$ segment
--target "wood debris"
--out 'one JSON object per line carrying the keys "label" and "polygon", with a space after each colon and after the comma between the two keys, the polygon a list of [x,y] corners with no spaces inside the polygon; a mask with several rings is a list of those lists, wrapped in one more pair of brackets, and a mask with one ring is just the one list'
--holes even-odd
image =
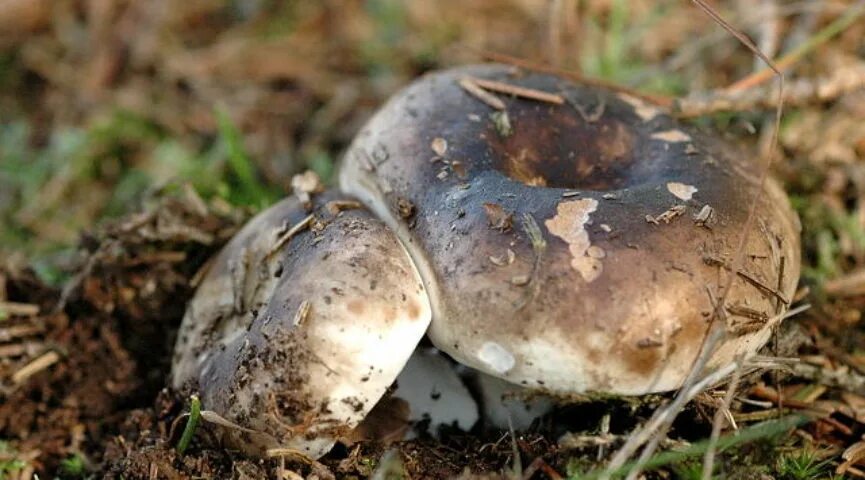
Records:
{"label": "wood debris", "polygon": [[707,204],[703,206],[699,212],[693,216],[694,221],[696,225],[702,227],[709,228],[710,224],[714,217],[714,208]]}
{"label": "wood debris", "polygon": [[489,261],[495,265],[501,267],[511,265],[515,260],[515,253],[509,247],[504,255],[496,256],[492,256],[492,255],[488,257]]}
{"label": "wood debris", "polygon": [[405,198],[401,197],[397,199],[397,208],[399,216],[404,219],[409,219],[414,215],[415,211],[415,205],[409,200]]}
{"label": "wood debris", "polygon": [[[865,295],[865,269],[861,269],[827,281],[824,285],[824,290],[826,294],[835,297],[852,297]],[[0,304],[0,310],[2,310],[2,304]]]}
{"label": "wood debris", "polygon": [[589,110],[577,100],[574,92],[568,91],[565,95],[568,104],[574,108],[585,122],[591,124],[600,120],[605,112],[606,106],[606,102],[602,98],[598,97],[598,103],[590,110]]}
{"label": "wood debris", "polygon": [[21,384],[23,383],[32,376],[46,369],[60,360],[60,355],[56,352],[52,350],[44,353],[27,364],[12,375],[12,381],[16,384]]}
{"label": "wood debris", "polygon": [[333,200],[325,203],[325,208],[329,214],[336,216],[342,211],[358,209],[362,209],[363,205],[359,201],[353,200]]}
{"label": "wood debris", "polygon": [[[790,300],[785,297],[780,291],[772,287],[766,285],[751,274],[743,270],[740,270],[736,272],[738,276],[762,292],[766,295],[776,298],[786,305],[790,305]],[[732,270],[732,267],[723,259],[707,255],[703,257],[704,264],[718,266],[723,268],[728,271]]]}
{"label": "wood debris", "polygon": [[296,235],[305,229],[308,228],[315,217],[314,214],[310,214],[299,222],[286,230],[284,233],[278,235],[273,247],[268,252],[264,258],[268,258],[276,253]]}
{"label": "wood debris", "polygon": [[513,223],[513,214],[504,210],[503,206],[493,203],[484,203],[483,205],[490,227],[501,232],[509,231],[512,227]]}
{"label": "wood debris", "polygon": [[835,473],[838,475],[846,475],[852,466],[857,464],[863,460],[865,460],[865,441],[860,441],[851,445],[843,452],[841,456],[844,461],[836,468]]}
{"label": "wood debris", "polygon": [[[673,102],[673,113],[680,117],[692,117],[708,115],[725,111],[747,111],[757,109],[774,109],[778,104],[778,89],[772,85],[759,86],[761,87],[739,90],[726,90],[694,93]],[[865,63],[854,63],[850,65],[839,65],[830,75],[818,78],[794,78],[785,83],[783,102],[788,107],[801,106],[829,101],[851,92],[861,89],[865,84]]]}
{"label": "wood debris", "polygon": [[483,89],[470,77],[464,77],[459,80],[459,85],[467,92],[479,100],[491,107],[500,111],[505,110],[506,106],[502,100],[496,96]]}
{"label": "wood debris", "polygon": [[436,155],[438,157],[444,157],[447,151],[448,147],[448,143],[445,139],[440,137],[437,137],[432,140],[430,147]]}
{"label": "wood debris", "polygon": [[291,180],[291,185],[293,193],[299,200],[304,207],[308,209],[312,206],[312,195],[324,191],[324,186],[319,177],[313,170],[308,170],[300,174],[294,175]]}
{"label": "wood debris", "polygon": [[38,315],[40,310],[38,305],[5,301],[0,301],[0,319],[12,316],[30,317]]}
{"label": "wood debris", "polygon": [[770,316],[767,313],[753,309],[746,305],[728,305],[724,308],[731,315],[727,317],[727,328],[729,333],[736,335],[741,335],[758,331],[764,327],[770,320]]}
{"label": "wood debris", "polygon": [[44,332],[44,327],[39,324],[19,324],[17,325],[13,325],[8,327],[0,328],[0,341],[6,342],[17,339],[40,334]]}
{"label": "wood debris", "polygon": [[294,326],[298,326],[303,325],[309,314],[311,309],[311,303],[307,300],[301,301],[301,303],[293,319],[292,324]]}
{"label": "wood debris", "polygon": [[522,226],[531,243],[535,256],[529,281],[532,287],[527,296],[519,303],[515,306],[517,310],[524,308],[536,298],[541,288],[541,282],[537,281],[547,244],[542,232],[535,219],[529,212],[522,215]]}
{"label": "wood debris", "polygon": [[684,214],[687,207],[683,205],[675,205],[666,211],[654,217],[647,214],[645,218],[647,222],[655,225],[659,225],[662,221],[665,224],[669,224],[672,220]]}
{"label": "wood debris", "polygon": [[472,83],[486,90],[497,92],[523,98],[560,105],[564,103],[565,99],[559,95],[535,89],[523,87],[503,82],[472,77],[468,77]]}

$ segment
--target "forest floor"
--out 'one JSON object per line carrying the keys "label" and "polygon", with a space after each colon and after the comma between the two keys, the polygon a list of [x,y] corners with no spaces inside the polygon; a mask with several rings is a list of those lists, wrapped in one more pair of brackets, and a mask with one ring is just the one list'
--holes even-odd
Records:
{"label": "forest floor", "polygon": [[[330,185],[339,155],[363,122],[398,88],[430,69],[487,60],[501,54],[603,80],[677,103],[686,122],[721,131],[764,157],[771,149],[774,83],[757,73],[766,66],[690,2],[654,0],[553,0],[242,2],[221,1],[7,0],[0,11],[0,478],[292,478],[290,471],[314,478],[441,478],[481,474],[511,478],[593,478],[615,450],[668,396],[593,399],[562,409],[529,432],[452,432],[441,437],[386,445],[370,442],[338,447],[318,464],[291,459],[253,460],[220,448],[203,427],[182,456],[176,450],[190,401],[165,388],[175,333],[202,266],[252,214],[290,192],[291,175],[310,168]],[[773,172],[780,179],[803,223],[803,274],[795,301],[810,308],[786,321],[765,353],[784,367],[747,376],[725,414],[729,421],[717,446],[716,478],[865,478],[865,148],[865,1],[794,1],[719,2],[719,11],[773,57],[786,57],[787,96]],[[701,479],[701,463],[724,387],[704,391],[683,412],[646,468],[648,478]]]}

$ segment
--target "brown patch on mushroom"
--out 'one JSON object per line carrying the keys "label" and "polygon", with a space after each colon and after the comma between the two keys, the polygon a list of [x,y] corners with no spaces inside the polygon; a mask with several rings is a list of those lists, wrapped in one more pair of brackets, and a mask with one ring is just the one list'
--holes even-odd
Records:
{"label": "brown patch on mushroom", "polygon": [[359,315],[363,314],[365,307],[362,301],[358,300],[351,300],[347,305],[348,311],[354,314]]}
{"label": "brown patch on mushroom", "polygon": [[623,124],[618,122],[615,122],[601,127],[601,133],[602,137],[598,140],[598,151],[601,153],[599,161],[606,162],[627,158],[633,149],[635,140],[633,132]]}
{"label": "brown patch on mushroom", "polygon": [[514,126],[509,135],[489,133],[485,135],[492,150],[494,167],[509,177],[526,185],[571,189],[576,188],[601,190],[626,186],[629,177],[623,173],[634,168],[634,150],[637,140],[635,131],[621,120],[609,115],[590,123],[583,120],[573,109],[556,106],[530,107],[523,106],[510,112],[511,122]]}
{"label": "brown patch on mushroom", "polygon": [[664,353],[662,348],[648,348],[644,342],[644,338],[630,345],[620,344],[617,354],[623,361],[625,368],[630,372],[639,376],[646,377],[652,376],[658,369],[658,362],[662,361],[664,357]]}
{"label": "brown patch on mushroom", "polygon": [[571,265],[581,276],[587,282],[591,282],[599,277],[603,269],[601,259],[604,255],[602,249],[594,255],[588,255],[592,246],[585,226],[589,221],[590,214],[596,210],[598,203],[596,199],[582,199],[558,203],[556,216],[544,222],[550,233],[564,240],[568,245],[572,257]]}
{"label": "brown patch on mushroom", "polygon": [[410,319],[419,319],[421,315],[421,309],[416,301],[412,300],[407,306],[407,314]]}

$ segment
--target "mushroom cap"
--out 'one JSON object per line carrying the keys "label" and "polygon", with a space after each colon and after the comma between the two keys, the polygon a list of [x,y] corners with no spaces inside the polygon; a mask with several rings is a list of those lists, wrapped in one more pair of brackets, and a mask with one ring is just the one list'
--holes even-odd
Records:
{"label": "mushroom cap", "polygon": [[[428,74],[398,93],[366,124],[346,153],[340,175],[341,188],[360,199],[397,232],[419,269],[431,299],[433,318],[429,333],[432,343],[462,363],[517,384],[564,394],[594,391],[618,394],[640,394],[670,390],[681,385],[697,356],[728,275],[759,178],[758,157],[710,135],[681,124],[664,111],[625,94],[502,65],[474,65]],[[800,271],[799,221],[780,188],[771,178],[756,205],[757,222],[748,234],[742,273],[734,278],[725,302],[728,334],[710,361],[712,366],[756,350],[766,342],[794,293]],[[459,85],[466,77],[493,80],[559,95],[563,104],[499,95],[506,108],[498,113]]]}
{"label": "mushroom cap", "polygon": [[175,388],[199,389],[203,406],[240,427],[222,429],[223,441],[252,455],[261,455],[271,448],[291,448],[316,458],[326,453],[337,439],[349,432],[364,418],[396,378],[427,329],[431,317],[428,299],[418,274],[404,248],[389,229],[363,209],[357,201],[329,194],[315,196],[313,213],[307,212],[295,197],[281,201],[247,223],[212,262],[183,319],[173,361],[172,382]]}

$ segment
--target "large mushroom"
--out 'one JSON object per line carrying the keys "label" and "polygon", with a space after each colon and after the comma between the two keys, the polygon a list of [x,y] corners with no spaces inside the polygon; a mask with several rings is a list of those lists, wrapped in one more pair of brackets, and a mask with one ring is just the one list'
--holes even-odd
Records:
{"label": "large mushroom", "polygon": [[[564,394],[594,391],[633,395],[671,390],[682,384],[701,346],[713,310],[748,213],[751,192],[758,178],[758,161],[726,143],[682,125],[663,112],[626,95],[571,83],[552,75],[521,72],[505,66],[483,64],[427,75],[392,98],[361,131],[346,155],[340,179],[342,189],[359,198],[396,232],[418,266],[431,298],[434,319],[428,335],[434,344],[459,362],[514,383]],[[789,303],[799,276],[799,237],[796,217],[774,181],[756,207],[759,220],[747,239],[744,271],[725,296],[731,334],[712,359],[715,365],[732,360],[739,353],[756,351],[769,338],[774,319]],[[503,111],[496,111],[461,86],[468,82],[493,81],[561,96],[562,104],[519,98],[506,98]],[[403,205],[413,205],[412,215],[406,215]]]}
{"label": "large mushroom", "polygon": [[[359,209],[334,212],[332,195],[316,200],[324,227],[306,229],[281,244],[273,241],[305,217],[297,205],[284,203],[257,217],[218,257],[185,317],[174,368],[175,386],[190,385],[201,390],[205,406],[257,435],[232,433],[226,439],[250,451],[249,444],[301,446],[312,455],[323,454],[341,430],[355,426],[396,377],[432,317],[427,334],[434,345],[460,363],[508,383],[562,397],[589,392],[634,395],[671,390],[682,385],[700,351],[714,313],[720,310],[728,332],[711,357],[710,368],[759,350],[790,304],[799,276],[799,224],[778,184],[770,179],[756,206],[750,199],[759,177],[757,162],[742,149],[677,122],[668,113],[628,95],[502,65],[477,65],[428,74],[393,97],[364,127],[346,153],[339,179],[341,189],[359,200],[382,221]],[[752,206],[758,218],[747,238],[743,267],[733,274],[735,249]],[[268,397],[308,395],[288,413],[269,418]],[[502,391],[502,383],[485,379],[486,392]],[[358,394],[362,399],[354,410],[339,405]],[[340,329],[351,327],[360,332],[355,340]],[[373,386],[365,387],[365,372],[375,374]],[[237,281],[238,264],[250,271]],[[280,280],[272,280],[274,269],[283,272]],[[333,287],[351,294],[335,297]]]}

